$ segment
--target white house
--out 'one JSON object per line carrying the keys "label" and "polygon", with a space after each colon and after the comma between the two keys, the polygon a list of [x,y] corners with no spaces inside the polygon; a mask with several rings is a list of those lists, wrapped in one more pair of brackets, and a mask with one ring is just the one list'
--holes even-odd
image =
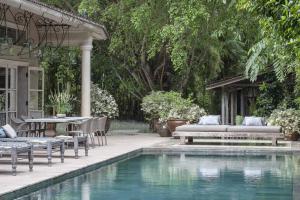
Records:
{"label": "white house", "polygon": [[87,19],[40,2],[36,0],[0,0],[0,125],[9,122],[10,117],[14,116],[18,117],[22,115],[40,116],[43,115],[44,103],[44,76],[43,69],[39,67],[38,59],[41,48],[46,46],[59,47],[64,45],[75,46],[79,46],[82,53],[82,63],[81,74],[82,79],[81,86],[82,90],[81,95],[81,116],[90,116],[90,60],[93,40],[105,40],[108,36],[107,32],[104,26],[93,22]]}

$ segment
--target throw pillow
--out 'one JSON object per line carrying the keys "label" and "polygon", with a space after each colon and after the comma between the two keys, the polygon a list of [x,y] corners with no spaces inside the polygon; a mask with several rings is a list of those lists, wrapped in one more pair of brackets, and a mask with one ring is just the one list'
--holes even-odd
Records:
{"label": "throw pillow", "polygon": [[198,124],[203,125],[220,125],[221,123],[220,116],[218,115],[207,115],[209,116],[205,116],[201,117]]}
{"label": "throw pillow", "polygon": [[245,117],[242,125],[247,126],[264,126],[264,119],[261,117]]}
{"label": "throw pillow", "polygon": [[0,128],[0,138],[6,138],[7,137],[5,132],[3,128]]}
{"label": "throw pillow", "polygon": [[9,138],[16,138],[17,136],[17,134],[15,130],[8,124],[5,125],[1,127],[4,129],[4,130],[6,134]]}

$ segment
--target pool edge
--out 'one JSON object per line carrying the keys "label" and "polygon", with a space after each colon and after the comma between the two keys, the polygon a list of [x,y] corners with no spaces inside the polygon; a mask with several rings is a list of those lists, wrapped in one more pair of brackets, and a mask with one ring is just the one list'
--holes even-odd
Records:
{"label": "pool edge", "polygon": [[116,162],[125,160],[138,156],[143,153],[143,148],[140,148],[117,156],[103,161],[74,170],[67,173],[50,178],[30,185],[14,190],[4,193],[0,194],[0,199],[11,200],[21,197],[34,191],[36,191],[40,189],[66,180],[92,171]]}
{"label": "pool edge", "polygon": [[202,147],[204,148],[194,147],[188,147],[184,146],[180,147],[153,147],[146,147],[137,149],[102,161],[71,171],[67,173],[50,178],[27,186],[14,190],[4,193],[0,194],[0,199],[10,200],[11,199],[15,199],[40,189],[66,180],[91,171],[95,170],[113,163],[129,159],[138,156],[142,154],[181,154],[179,153],[188,154],[199,154],[203,155],[216,154],[236,154],[238,153],[242,155],[249,154],[272,154],[276,153],[288,154],[300,153],[300,150],[272,148],[266,149],[249,149],[237,148],[233,149],[219,148],[213,147],[215,148]]}

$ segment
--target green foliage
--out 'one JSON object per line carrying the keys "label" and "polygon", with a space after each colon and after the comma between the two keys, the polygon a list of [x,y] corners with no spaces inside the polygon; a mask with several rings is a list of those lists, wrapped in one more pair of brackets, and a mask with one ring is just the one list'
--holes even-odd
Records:
{"label": "green foliage", "polygon": [[[75,48],[67,48],[50,49],[43,49],[43,56],[41,60],[40,65],[44,69],[44,73],[49,76],[45,76],[45,96],[49,96],[53,90],[62,91],[68,88],[69,93],[73,96],[80,96],[80,71],[79,59],[78,54],[79,56],[79,50]],[[45,99],[45,105],[49,105],[50,103],[48,98]],[[79,113],[79,108],[75,107],[73,112]],[[49,109],[48,111],[50,114],[51,112]],[[74,104],[77,105],[79,104]]]}
{"label": "green foliage", "polygon": [[291,109],[287,109],[285,110],[274,110],[268,120],[268,123],[272,125],[274,125],[281,126],[283,130],[284,134],[289,135],[287,134],[296,133],[300,133],[300,110]]}
{"label": "green foliage", "polygon": [[296,78],[295,93],[295,102],[298,107],[299,110],[300,108],[300,67],[299,67],[297,68],[296,69]]}
{"label": "green foliage", "polygon": [[71,112],[72,110],[72,104],[75,99],[73,96],[69,94],[67,90],[63,91],[59,91],[51,92],[48,98],[49,98],[50,104],[54,110],[54,113],[61,114],[66,114]]}
{"label": "green foliage", "polygon": [[182,98],[180,93],[174,92],[168,92],[156,91],[158,92],[153,92],[143,98],[142,109],[147,116],[149,120],[156,118],[159,118],[160,122],[165,123],[169,119],[184,119],[193,122],[197,120],[202,116],[206,114],[204,110],[197,105],[193,104],[192,100],[189,98],[186,99]]}
{"label": "green foliage", "polygon": [[300,66],[300,34],[299,25],[300,15],[299,11],[300,3],[299,1],[291,1],[281,0],[277,1],[271,0],[251,0],[253,1],[245,0],[240,0],[240,8],[246,9],[254,14],[252,15],[258,19],[262,30],[260,34],[262,39],[250,50],[250,57],[247,64],[246,74],[253,80],[255,80],[259,72],[269,66],[272,66],[279,80],[283,81],[287,75]]}
{"label": "green foliage", "polygon": [[[238,5],[235,1],[211,0],[142,0],[138,1],[128,0],[111,1],[107,0],[77,0],[71,1],[43,0],[61,8],[65,8],[71,11],[77,11],[82,15],[104,24],[111,36],[108,41],[94,41],[92,64],[92,80],[104,89],[113,94],[120,109],[120,116],[130,118],[141,116],[139,111],[142,98],[150,92],[158,90],[167,91],[176,91],[184,97],[190,97],[199,105],[207,109],[217,111],[216,95],[205,90],[207,83],[216,78],[222,78],[239,74],[245,70],[247,75],[254,81],[260,72],[268,71],[271,66],[280,81],[284,81],[288,75],[299,68],[299,58],[297,38],[299,31],[296,27],[298,14],[294,12],[299,2],[278,1],[240,0]],[[80,88],[80,61],[80,55],[78,49],[71,49],[70,55],[65,47],[54,52],[49,51],[45,53],[42,64],[47,74],[54,74],[46,79],[46,95],[50,92],[49,88],[59,88],[63,85],[69,85],[71,94],[79,96]],[[257,111],[264,115],[270,113],[272,103],[270,98],[272,88],[264,90],[258,100]],[[299,83],[295,88],[295,103],[300,102],[299,93]],[[252,110],[256,110],[255,104],[251,104]],[[286,16],[279,19],[275,16]],[[295,82],[299,82],[298,75]],[[247,63],[247,51],[249,59]]]}
{"label": "green foliage", "polygon": [[160,118],[160,116],[165,115],[172,109],[173,105],[173,104],[180,105],[184,104],[191,105],[192,101],[189,99],[183,100],[180,93],[174,92],[168,92],[158,91],[154,92],[154,91],[148,95],[144,97],[141,106],[142,104],[142,109],[148,118],[149,119]]}
{"label": "green foliage", "polygon": [[[254,42],[251,33],[256,33],[256,22],[250,18],[246,12],[237,12],[233,2],[217,1],[202,1],[196,0],[190,1],[184,0],[168,1],[146,0],[139,1],[125,0],[121,0],[114,2],[106,2],[104,6],[101,0],[102,15],[98,18],[103,20],[111,35],[109,43],[105,43],[103,48],[99,45],[102,54],[108,54],[100,58],[104,61],[99,64],[100,68],[94,76],[103,77],[113,80],[103,84],[106,89],[114,85],[114,91],[123,95],[116,98],[120,106],[125,110],[131,102],[123,102],[129,100],[139,103],[143,96],[154,90],[161,90],[168,91],[172,90],[180,92],[185,97],[192,96],[198,104],[207,108],[214,107],[211,94],[205,90],[207,82],[223,73],[220,77],[237,74],[243,71],[243,62],[246,57],[247,48]],[[88,14],[93,18],[94,14]],[[112,59],[105,59],[106,56]],[[122,98],[125,94],[126,99]]]}
{"label": "green foliage", "polygon": [[235,124],[238,125],[242,125],[244,118],[243,116],[237,115],[235,119]]}
{"label": "green foliage", "polygon": [[264,82],[259,86],[259,92],[258,96],[256,100],[256,110],[254,114],[257,116],[267,117],[271,114],[273,110],[277,108],[277,107],[281,102],[284,98],[284,93],[282,83],[276,80],[276,77],[270,73],[265,76],[266,77]]}

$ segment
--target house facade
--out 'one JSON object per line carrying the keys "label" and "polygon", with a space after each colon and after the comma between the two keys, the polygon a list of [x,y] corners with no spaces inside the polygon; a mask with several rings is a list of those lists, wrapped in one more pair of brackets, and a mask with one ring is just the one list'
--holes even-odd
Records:
{"label": "house facade", "polygon": [[0,0],[0,124],[9,123],[10,117],[19,117],[23,115],[27,116],[40,117],[44,114],[44,74],[43,70],[39,65],[39,57],[41,53],[41,49],[45,47],[58,48],[62,46],[75,46],[80,47],[82,55],[81,78],[81,116],[90,116],[90,85],[91,69],[90,60],[93,40],[105,40],[108,36],[107,32],[104,26],[93,22],[87,19],[54,7],[48,5],[35,0]]}

